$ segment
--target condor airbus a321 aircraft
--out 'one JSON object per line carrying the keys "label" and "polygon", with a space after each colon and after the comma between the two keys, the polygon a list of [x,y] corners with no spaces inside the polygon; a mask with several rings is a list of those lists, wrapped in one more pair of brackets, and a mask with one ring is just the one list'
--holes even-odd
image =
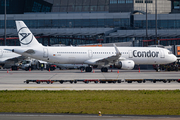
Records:
{"label": "condor airbus a321 aircraft", "polygon": [[22,47],[16,48],[15,47],[12,51],[19,54],[33,58],[45,61],[52,63],[61,64],[88,64],[89,66],[85,68],[86,72],[91,72],[92,70],[91,65],[96,65],[101,66],[101,71],[104,72],[108,72],[108,66],[110,65],[114,65],[120,68],[125,69],[133,69],[135,64],[166,64],[174,62],[177,60],[176,56],[172,54],[169,50],[163,48],[153,47],[116,47],[115,43],[113,47],[57,47],[43,46],[39,43],[31,32],[24,23],[23,21],[16,21],[16,24],[20,43]]}

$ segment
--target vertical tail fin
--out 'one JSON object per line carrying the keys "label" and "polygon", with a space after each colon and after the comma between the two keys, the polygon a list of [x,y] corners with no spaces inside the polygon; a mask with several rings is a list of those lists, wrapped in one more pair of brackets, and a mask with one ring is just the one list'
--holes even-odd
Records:
{"label": "vertical tail fin", "polygon": [[16,25],[19,38],[19,39],[21,46],[35,47],[36,46],[42,46],[37,40],[29,29],[25,24],[23,21],[16,21]]}

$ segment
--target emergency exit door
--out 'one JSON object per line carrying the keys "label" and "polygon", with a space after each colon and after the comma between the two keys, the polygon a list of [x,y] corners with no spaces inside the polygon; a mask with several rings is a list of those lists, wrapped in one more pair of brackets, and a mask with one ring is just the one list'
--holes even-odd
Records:
{"label": "emergency exit door", "polygon": [[0,57],[2,57],[3,53],[2,49],[0,49]]}
{"label": "emergency exit door", "polygon": [[165,55],[163,50],[160,50],[160,56],[161,58],[165,58]]}
{"label": "emergency exit door", "polygon": [[47,48],[43,48],[43,56],[44,58],[48,58],[48,49]]}

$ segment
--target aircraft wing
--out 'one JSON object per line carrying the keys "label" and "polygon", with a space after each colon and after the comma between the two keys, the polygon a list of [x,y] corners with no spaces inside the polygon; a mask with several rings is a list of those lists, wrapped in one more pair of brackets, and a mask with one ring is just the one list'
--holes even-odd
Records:
{"label": "aircraft wing", "polygon": [[19,57],[15,57],[7,59],[5,57],[5,61],[21,61],[25,59],[27,57],[21,56],[17,56]]}
{"label": "aircraft wing", "polygon": [[96,64],[101,63],[105,63],[105,65],[108,65],[109,63],[113,63],[117,61],[117,59],[118,61],[121,56],[121,54],[117,48],[115,44],[113,44],[115,48],[116,54],[108,57],[107,58],[97,59],[91,59],[86,61],[85,63],[90,64]]}
{"label": "aircraft wing", "polygon": [[40,60],[37,60],[41,63],[48,63],[48,62]]}

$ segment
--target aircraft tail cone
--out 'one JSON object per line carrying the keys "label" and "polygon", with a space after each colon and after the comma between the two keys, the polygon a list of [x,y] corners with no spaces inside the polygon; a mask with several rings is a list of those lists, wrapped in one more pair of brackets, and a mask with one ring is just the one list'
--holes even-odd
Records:
{"label": "aircraft tail cone", "polygon": [[119,70],[116,72],[119,73]]}

